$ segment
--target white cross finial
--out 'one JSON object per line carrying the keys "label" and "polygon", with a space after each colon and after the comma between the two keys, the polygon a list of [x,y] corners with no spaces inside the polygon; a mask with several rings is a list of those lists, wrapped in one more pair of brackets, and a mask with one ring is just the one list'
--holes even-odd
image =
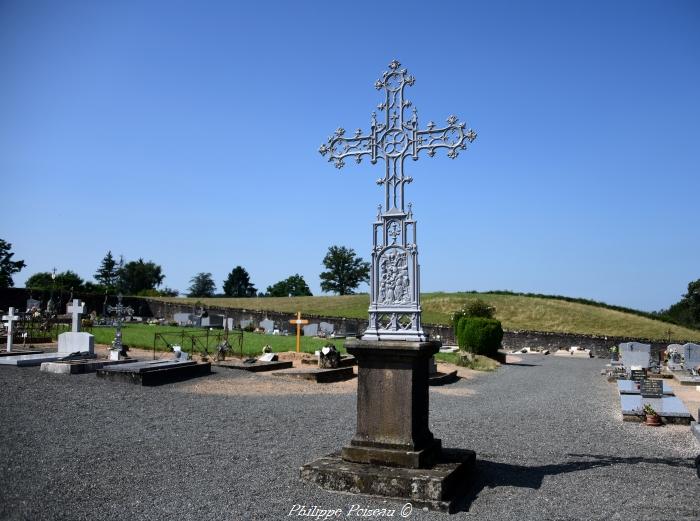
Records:
{"label": "white cross finial", "polygon": [[13,313],[15,313],[15,307],[10,307],[7,315],[2,315],[2,320],[5,321],[5,325],[7,329],[7,352],[11,352],[13,344],[13,323],[19,319],[19,317]]}
{"label": "white cross finial", "polygon": [[68,312],[72,314],[72,332],[80,332],[80,315],[84,314],[86,310],[85,305],[78,299],[73,299],[72,303],[68,305]]}

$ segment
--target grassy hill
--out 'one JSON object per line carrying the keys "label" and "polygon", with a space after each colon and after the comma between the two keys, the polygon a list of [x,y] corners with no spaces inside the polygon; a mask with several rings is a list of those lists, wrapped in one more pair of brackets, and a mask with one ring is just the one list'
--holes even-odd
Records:
{"label": "grassy hill", "polygon": [[[450,314],[459,309],[469,301],[479,298],[496,308],[496,316],[507,330],[525,330],[655,339],[666,341],[670,332],[672,340],[685,340],[700,341],[700,331],[674,325],[630,312],[622,311],[590,303],[573,302],[560,299],[508,294],[488,293],[428,293],[422,295],[423,321],[428,324],[450,324]],[[179,303],[194,303],[198,301],[205,305],[255,310],[265,310],[318,315],[354,318],[366,318],[369,301],[369,295],[353,295],[349,296],[330,296],[279,298],[160,298],[156,299]]]}

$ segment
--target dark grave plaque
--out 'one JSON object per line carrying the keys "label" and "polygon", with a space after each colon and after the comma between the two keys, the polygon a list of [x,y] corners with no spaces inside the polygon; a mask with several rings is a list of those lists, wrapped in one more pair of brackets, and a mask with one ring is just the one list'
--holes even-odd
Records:
{"label": "dark grave plaque", "polygon": [[631,370],[630,380],[640,382],[646,379],[646,370],[642,369],[638,369],[640,370]]}
{"label": "dark grave plaque", "polygon": [[663,381],[660,379],[644,379],[640,381],[640,393],[642,397],[646,397],[661,398],[663,395]]}

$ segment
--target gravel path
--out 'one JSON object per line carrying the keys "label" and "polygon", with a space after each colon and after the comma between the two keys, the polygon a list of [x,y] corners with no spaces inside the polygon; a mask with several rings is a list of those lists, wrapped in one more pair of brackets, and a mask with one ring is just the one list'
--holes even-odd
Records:
{"label": "gravel path", "polygon": [[[297,469],[304,463],[340,448],[354,434],[355,387],[341,384],[334,392],[312,393],[306,383],[267,385],[273,377],[220,369],[211,377],[154,388],[104,381],[92,375],[61,376],[40,373],[37,369],[2,368],[0,374],[3,395],[0,405],[0,519],[169,520],[312,519],[288,514],[295,504],[341,510],[343,520],[354,503],[368,509],[397,509],[396,520],[402,504],[378,499],[330,493],[300,481]],[[445,446],[475,449],[479,460],[469,511],[456,514],[452,519],[515,520],[646,519],[679,521],[700,519],[700,483],[692,462],[700,447],[685,425],[654,429],[621,421],[615,387],[598,374],[603,361],[523,355],[521,365],[507,365],[495,372],[431,391],[431,426]],[[414,510],[408,519],[448,519],[448,515]],[[264,388],[288,385],[289,394],[264,392]]]}

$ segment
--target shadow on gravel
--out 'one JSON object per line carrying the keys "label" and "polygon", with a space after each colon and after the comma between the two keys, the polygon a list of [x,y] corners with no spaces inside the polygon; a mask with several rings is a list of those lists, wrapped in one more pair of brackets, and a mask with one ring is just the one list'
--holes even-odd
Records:
{"label": "shadow on gravel", "polygon": [[509,366],[513,366],[530,367],[540,367],[540,364],[521,363],[511,362],[507,362],[507,363],[503,365]]}
{"label": "shadow on gravel", "polygon": [[500,463],[477,459],[474,479],[469,489],[457,507],[457,511],[468,511],[472,503],[484,488],[513,487],[539,489],[545,477],[595,468],[617,465],[631,465],[642,464],[663,465],[678,467],[695,468],[693,459],[672,458],[625,457],[585,454],[567,454],[571,457],[588,459],[556,464],[537,466],[529,466]]}

